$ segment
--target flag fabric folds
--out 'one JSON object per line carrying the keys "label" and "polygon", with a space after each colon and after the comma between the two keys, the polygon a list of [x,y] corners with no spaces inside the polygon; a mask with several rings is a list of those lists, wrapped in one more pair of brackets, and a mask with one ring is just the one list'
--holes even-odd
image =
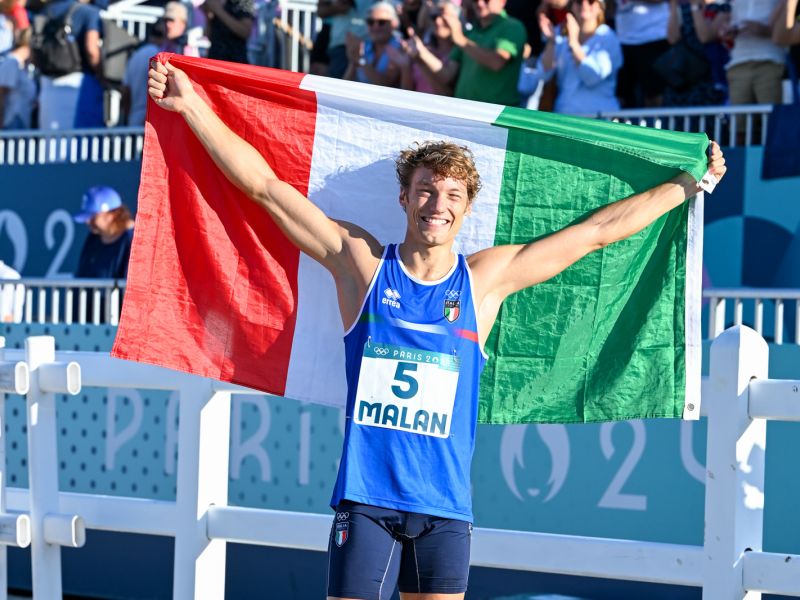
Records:
{"label": "flag fabric folds", "polygon": [[[685,171],[698,179],[705,173],[707,137],[453,99],[281,71],[164,54],[189,75],[199,91],[228,125],[263,154],[277,173],[334,218],[356,222],[385,243],[402,241],[406,222],[399,205],[393,161],[399,151],[417,141],[448,139],[472,149],[484,184],[456,244],[465,255],[490,245],[528,242],[567,225],[601,205],[647,189]],[[150,104],[148,108],[136,230],[123,312],[112,355],[117,357],[169,367],[301,400],[343,406],[346,395],[341,322],[332,277],[291,245],[263,211],[226,180],[180,116]],[[699,413],[701,204],[693,200],[667,214],[639,234],[591,254],[553,279],[508,298],[485,347],[490,357],[482,377],[479,420],[492,423],[585,422],[657,417],[696,417]]]}

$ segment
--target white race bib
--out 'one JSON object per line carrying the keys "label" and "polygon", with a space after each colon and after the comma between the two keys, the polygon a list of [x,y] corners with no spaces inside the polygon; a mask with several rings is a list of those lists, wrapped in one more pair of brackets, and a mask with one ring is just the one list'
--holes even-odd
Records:
{"label": "white race bib", "polygon": [[353,416],[355,422],[361,425],[387,428],[444,438],[449,436],[459,372],[459,361],[454,355],[384,344],[367,343],[364,347]]}

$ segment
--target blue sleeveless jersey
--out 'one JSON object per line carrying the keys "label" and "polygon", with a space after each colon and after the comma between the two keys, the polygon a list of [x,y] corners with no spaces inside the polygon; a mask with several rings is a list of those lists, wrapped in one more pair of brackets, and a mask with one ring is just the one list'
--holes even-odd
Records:
{"label": "blue sleeveless jersey", "polygon": [[476,429],[479,380],[486,359],[479,345],[470,273],[465,257],[459,254],[451,271],[437,282],[422,281],[410,275],[401,261],[395,244],[386,248],[355,325],[344,335],[348,392],[343,454],[331,503],[333,507],[343,500],[455,519],[472,521],[470,471]]}

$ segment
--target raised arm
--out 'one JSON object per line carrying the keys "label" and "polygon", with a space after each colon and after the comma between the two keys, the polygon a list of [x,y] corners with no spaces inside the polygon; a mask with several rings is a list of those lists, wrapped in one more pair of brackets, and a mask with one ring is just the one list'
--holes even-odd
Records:
{"label": "raised arm", "polygon": [[[700,191],[696,182],[690,175],[684,173],[651,189],[607,205],[595,211],[583,220],[538,240],[527,244],[498,246],[486,249],[470,256],[469,263],[474,275],[481,331],[488,334],[501,303],[510,294],[552,278],[589,253],[635,234]],[[712,153],[708,162],[709,171],[719,179],[726,173],[725,161],[717,144],[712,141]]]}
{"label": "raised arm", "polygon": [[414,32],[409,39],[410,39],[414,45],[415,51],[414,59],[418,62],[426,77],[437,85],[444,89],[453,89],[455,85],[459,72],[460,66],[458,62],[452,60],[445,63],[436,56],[421,40]]}
{"label": "raised arm", "polygon": [[[442,14],[452,33],[452,38],[454,45],[480,65],[493,71],[501,71],[515,55],[507,47],[497,48],[485,48],[478,45],[466,36],[462,28],[459,18],[452,14]],[[521,53],[521,45],[520,48],[516,48],[514,52]]]}
{"label": "raised arm", "polygon": [[276,224],[299,249],[320,263],[332,273],[337,282],[341,302],[343,293],[348,296],[342,304],[343,319],[347,321],[347,307],[360,299],[361,288],[366,286],[380,257],[380,245],[371,235],[352,224],[334,221],[326,216],[320,209],[288,183],[280,180],[262,155],[252,146],[233,132],[227,126],[194,89],[191,81],[185,73],[168,63],[164,64],[153,61],[149,73],[148,92],[157,105],[181,115],[201,142],[215,163],[235,186],[264,208]]}
{"label": "raised arm", "polygon": [[795,16],[797,8],[798,0],[787,0],[784,4],[775,21],[773,26],[772,39],[777,45],[787,46],[800,43],[800,21],[796,20]]}

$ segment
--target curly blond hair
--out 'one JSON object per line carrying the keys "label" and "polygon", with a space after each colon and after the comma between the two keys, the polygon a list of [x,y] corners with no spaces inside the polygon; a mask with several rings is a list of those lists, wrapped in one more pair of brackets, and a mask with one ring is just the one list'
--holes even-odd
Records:
{"label": "curly blond hair", "polygon": [[472,152],[467,147],[444,141],[428,141],[420,143],[416,143],[408,149],[401,151],[396,161],[396,172],[399,183],[403,189],[408,190],[410,186],[413,173],[418,167],[424,167],[431,170],[438,177],[448,177],[465,182],[468,200],[472,201],[478,193],[481,187],[480,177],[475,166]]}

